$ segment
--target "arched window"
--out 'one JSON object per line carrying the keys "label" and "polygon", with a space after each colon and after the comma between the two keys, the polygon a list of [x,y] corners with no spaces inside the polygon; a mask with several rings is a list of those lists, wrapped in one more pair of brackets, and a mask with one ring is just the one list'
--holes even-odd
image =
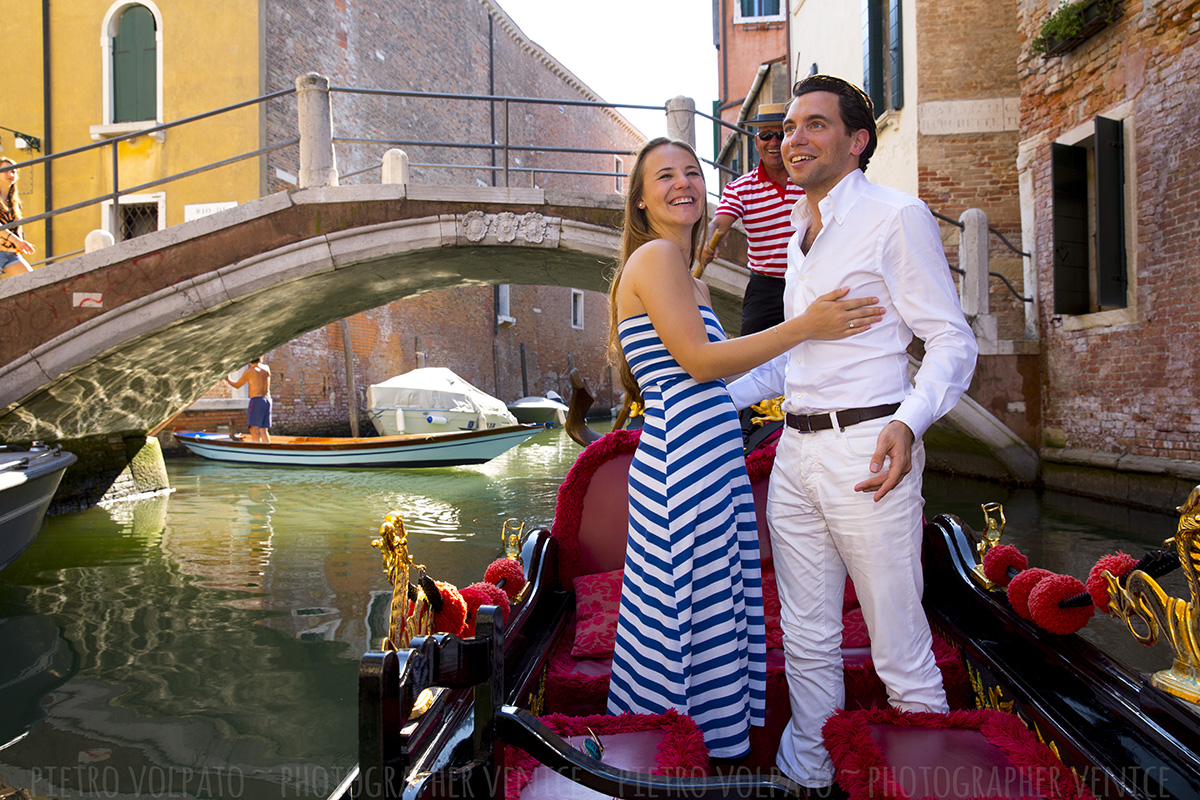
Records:
{"label": "arched window", "polygon": [[[162,122],[163,106],[163,16],[153,0],[115,0],[105,14],[100,31],[102,118],[100,124],[91,126],[91,137],[95,140],[152,127]],[[160,132],[150,135],[161,142],[163,136]]]}
{"label": "arched window", "polygon": [[113,123],[155,120],[157,116],[157,60],[156,25],[153,13],[143,5],[131,5],[122,12],[116,22],[116,34],[112,38],[112,69]]}

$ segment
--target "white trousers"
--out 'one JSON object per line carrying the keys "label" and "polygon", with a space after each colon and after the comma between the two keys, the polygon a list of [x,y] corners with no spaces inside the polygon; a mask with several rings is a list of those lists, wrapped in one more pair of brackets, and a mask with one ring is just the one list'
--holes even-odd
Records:
{"label": "white trousers", "polygon": [[778,768],[802,786],[819,787],[833,783],[833,767],[822,740],[821,728],[828,717],[844,705],[845,691],[841,652],[844,585],[847,573],[853,580],[870,636],[873,666],[886,687],[891,705],[904,710],[943,712],[948,710],[941,676],[934,659],[930,629],[921,604],[923,581],[921,566],[923,443],[914,443],[911,472],[877,504],[870,493],[855,493],[853,487],[870,476],[869,465],[879,434],[890,417],[839,429],[803,434],[785,427],[776,452],[766,510],[782,611],[782,630],[792,716],[781,740],[777,758]]}

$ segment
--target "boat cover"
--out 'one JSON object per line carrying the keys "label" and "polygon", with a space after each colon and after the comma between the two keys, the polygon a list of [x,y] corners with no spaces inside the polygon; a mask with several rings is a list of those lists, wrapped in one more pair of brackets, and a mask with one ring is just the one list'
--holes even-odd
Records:
{"label": "boat cover", "polygon": [[407,409],[465,411],[473,411],[493,417],[498,416],[508,419],[513,424],[518,424],[503,402],[477,388],[447,368],[437,367],[424,367],[393,377],[381,383],[369,386],[367,390],[367,405],[369,409]]}

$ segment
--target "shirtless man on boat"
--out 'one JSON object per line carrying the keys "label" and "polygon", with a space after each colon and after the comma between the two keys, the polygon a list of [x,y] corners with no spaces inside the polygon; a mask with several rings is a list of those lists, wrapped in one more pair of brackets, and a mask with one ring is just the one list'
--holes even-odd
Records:
{"label": "shirtless man on boat", "polygon": [[223,380],[235,389],[248,384],[250,402],[247,411],[247,415],[251,442],[270,443],[269,428],[271,424],[271,401],[269,392],[271,375],[269,367],[261,362],[261,358],[253,358],[237,381],[231,381],[228,376]]}

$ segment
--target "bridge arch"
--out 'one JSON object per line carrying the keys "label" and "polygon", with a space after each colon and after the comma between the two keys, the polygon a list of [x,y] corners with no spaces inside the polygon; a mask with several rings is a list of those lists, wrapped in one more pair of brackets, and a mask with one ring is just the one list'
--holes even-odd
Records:
{"label": "bridge arch", "polygon": [[[0,328],[21,331],[20,341],[0,342],[0,437],[6,440],[71,439],[103,433],[145,433],[186,407],[226,374],[249,359],[326,324],[402,298],[458,286],[496,283],[567,286],[604,292],[617,252],[623,200],[614,195],[507,189],[378,185],[317,188],[273,195],[215,215],[144,236],[31,274],[32,288],[17,295],[13,281],[0,284]],[[726,325],[736,329],[744,276],[736,265],[721,261],[712,268],[713,299]]]}

